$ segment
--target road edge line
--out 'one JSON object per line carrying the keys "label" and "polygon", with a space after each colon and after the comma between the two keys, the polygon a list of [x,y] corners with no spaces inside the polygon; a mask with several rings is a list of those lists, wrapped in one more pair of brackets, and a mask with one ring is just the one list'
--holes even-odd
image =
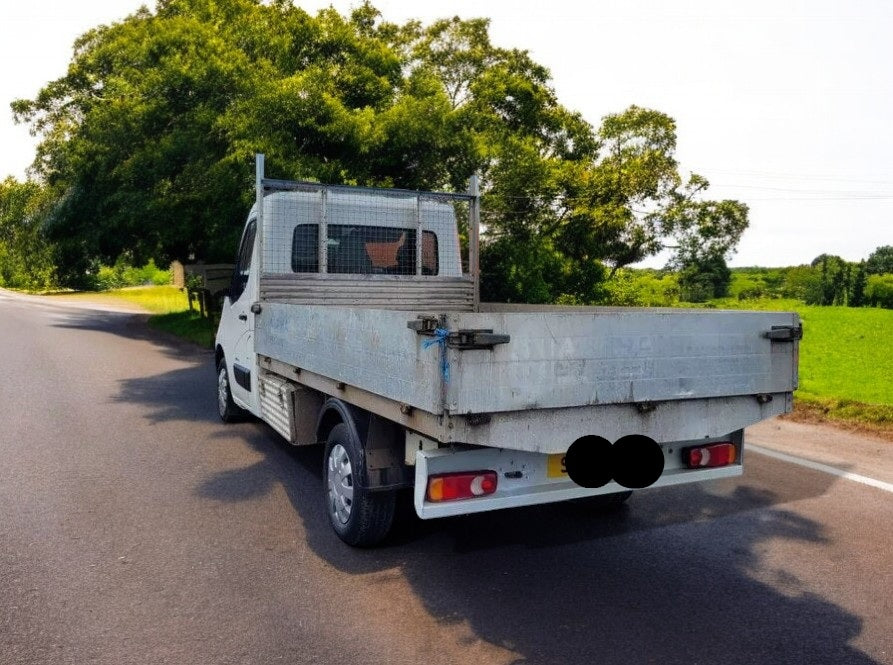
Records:
{"label": "road edge line", "polygon": [[792,455],[751,443],[745,443],[745,452],[750,451],[786,462],[794,464],[866,485],[888,492],[893,493],[893,484],[840,469],[835,467]]}

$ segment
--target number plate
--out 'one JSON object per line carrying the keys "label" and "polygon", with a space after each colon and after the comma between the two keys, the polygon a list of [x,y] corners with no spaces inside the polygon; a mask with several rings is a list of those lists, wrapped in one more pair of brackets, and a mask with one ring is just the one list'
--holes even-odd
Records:
{"label": "number plate", "polygon": [[566,477],[567,473],[565,465],[565,453],[553,454],[548,455],[547,466],[547,477],[554,478]]}

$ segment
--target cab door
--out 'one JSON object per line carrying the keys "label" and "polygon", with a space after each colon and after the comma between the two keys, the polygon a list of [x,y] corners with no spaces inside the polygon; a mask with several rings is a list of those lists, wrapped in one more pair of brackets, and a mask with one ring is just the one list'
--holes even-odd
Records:
{"label": "cab door", "polygon": [[252,268],[255,251],[256,219],[250,219],[244,230],[229,292],[224,301],[218,338],[223,348],[228,370],[230,387],[233,399],[237,405],[257,414],[257,386],[256,355],[254,349],[254,314],[251,310],[254,296],[256,275]]}

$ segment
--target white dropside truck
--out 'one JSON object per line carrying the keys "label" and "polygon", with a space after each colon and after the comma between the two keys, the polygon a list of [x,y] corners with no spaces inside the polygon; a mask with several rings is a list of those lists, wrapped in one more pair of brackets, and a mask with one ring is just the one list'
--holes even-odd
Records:
{"label": "white dropside truck", "polygon": [[219,414],[227,422],[249,413],[265,421],[293,445],[324,444],[324,487],[329,521],[342,540],[357,547],[376,544],[390,531],[398,489],[412,487],[416,513],[424,519],[604,495],[622,502],[632,490],[710,480],[742,474],[745,426],[791,410],[802,327],[796,313],[480,304],[478,264],[479,198],[475,178],[467,195],[348,187],[264,179],[262,154],[257,157],[257,200],[244,227],[231,289],[224,306],[215,344]]}

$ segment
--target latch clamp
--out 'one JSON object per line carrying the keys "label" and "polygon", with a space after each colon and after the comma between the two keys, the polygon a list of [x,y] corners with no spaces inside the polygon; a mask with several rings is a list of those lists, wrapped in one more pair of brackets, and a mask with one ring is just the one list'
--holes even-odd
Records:
{"label": "latch clamp", "polygon": [[[510,342],[510,335],[494,333],[492,329],[462,329],[455,331],[450,331],[446,337],[446,346],[460,350],[491,349],[498,344],[506,344]],[[407,322],[407,328],[414,330],[418,335],[434,336],[441,323],[435,316],[419,316],[418,318]]]}

